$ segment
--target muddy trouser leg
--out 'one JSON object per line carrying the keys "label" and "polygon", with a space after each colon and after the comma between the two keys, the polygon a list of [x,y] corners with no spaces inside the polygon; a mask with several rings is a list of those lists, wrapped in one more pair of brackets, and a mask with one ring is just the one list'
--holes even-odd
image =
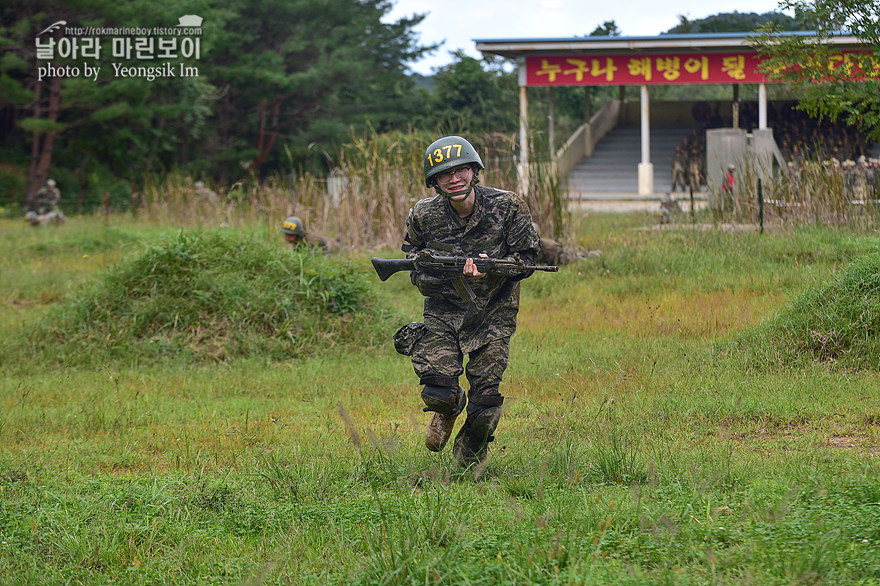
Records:
{"label": "muddy trouser leg", "polygon": [[484,461],[488,451],[488,443],[494,440],[493,435],[501,415],[503,398],[498,389],[509,361],[509,336],[491,341],[470,353],[466,373],[470,386],[467,409],[467,419],[456,437],[454,448],[455,459],[461,466]]}
{"label": "muddy trouser leg", "polygon": [[456,418],[465,409],[466,395],[464,390],[459,384],[459,378],[463,371],[463,357],[459,349],[457,340],[452,333],[436,333],[426,330],[421,339],[415,344],[411,357],[414,370],[419,377],[422,385],[421,397],[426,406],[424,410],[434,412],[427,429],[425,443],[428,450],[436,452],[442,450],[451,435]]}

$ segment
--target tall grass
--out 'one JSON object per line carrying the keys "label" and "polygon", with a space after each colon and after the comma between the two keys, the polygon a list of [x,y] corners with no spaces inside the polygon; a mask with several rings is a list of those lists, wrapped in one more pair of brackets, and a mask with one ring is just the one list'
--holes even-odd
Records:
{"label": "tall grass", "polygon": [[[777,173],[774,178],[759,180],[762,175],[754,165],[747,162],[738,166],[736,188],[732,202],[725,203],[721,195],[714,195],[714,211],[716,220],[749,223],[757,223],[762,211],[764,225],[785,228],[808,225],[843,227],[864,231],[880,229],[880,204],[875,201],[880,195],[874,192],[877,187],[854,181],[843,170],[832,162],[813,159],[792,167],[785,173]],[[763,207],[759,202],[759,181]]]}
{"label": "tall grass", "polygon": [[[273,231],[278,230],[282,219],[290,214],[300,216],[309,231],[336,237],[353,248],[397,247],[401,244],[407,213],[415,202],[435,193],[424,185],[423,157],[425,149],[437,136],[424,132],[355,135],[333,160],[327,155],[330,172],[325,178],[292,169],[284,174],[277,174],[262,181],[248,180],[233,185],[226,189],[217,187],[217,199],[198,194],[191,178],[173,175],[161,179],[147,178],[142,213],[150,220],[167,224],[191,226],[242,226],[262,223]],[[516,153],[518,146],[512,137],[498,133],[467,137],[481,155],[485,168],[481,175],[481,184],[516,192]],[[560,235],[564,230],[564,217],[558,181],[549,164],[542,162],[532,165],[532,189],[523,195],[542,233]]]}

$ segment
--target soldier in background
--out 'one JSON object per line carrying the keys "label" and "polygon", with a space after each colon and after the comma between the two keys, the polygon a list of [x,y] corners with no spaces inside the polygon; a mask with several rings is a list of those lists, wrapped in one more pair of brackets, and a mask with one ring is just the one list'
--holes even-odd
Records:
{"label": "soldier in background", "polygon": [[681,209],[673,193],[667,193],[664,198],[660,203],[660,208],[657,213],[660,219],[660,224],[668,224],[672,222],[674,218],[681,214]]}
{"label": "soldier in background", "polygon": [[695,149],[693,149],[688,158],[689,183],[694,192],[699,192],[703,182],[702,165],[702,159],[699,152]]}
{"label": "soldier in background", "polygon": [[196,181],[194,185],[196,195],[199,200],[206,201],[213,204],[219,203],[220,200],[218,194],[213,190],[207,187],[203,181]]}
{"label": "soldier in background", "polygon": [[283,221],[282,229],[286,242],[290,244],[292,248],[296,249],[302,247],[311,249],[326,253],[336,253],[343,249],[342,243],[338,239],[307,232],[301,219],[295,216],[290,216]]}
{"label": "soldier in background", "polygon": [[729,164],[726,172],[723,177],[721,185],[722,197],[722,209],[726,211],[733,211],[733,201],[735,185],[735,178],[734,174],[735,168],[735,164]]}
{"label": "soldier in background", "polygon": [[[545,237],[540,237],[541,248],[536,261],[537,265],[557,265],[555,266],[570,264],[574,262],[599,255],[598,251],[579,252],[565,247],[560,243],[553,239]],[[537,233],[538,227],[533,221],[533,226]]]}
{"label": "soldier in background", "polygon": [[866,181],[870,190],[871,197],[875,199],[880,199],[880,159],[876,158],[870,158],[868,161],[868,165],[866,171]]}
{"label": "soldier in background", "polygon": [[540,265],[556,265],[556,266],[569,264],[577,261],[586,258],[586,253],[578,253],[566,248],[558,242],[549,238],[540,238],[541,248],[536,263]]}
{"label": "soldier in background", "polygon": [[31,225],[37,226],[53,222],[61,224],[66,221],[66,217],[58,206],[61,196],[60,190],[58,189],[54,180],[50,178],[46,182],[37,192],[25,217]]}
{"label": "soldier in background", "polygon": [[675,192],[680,185],[682,192],[687,191],[687,184],[688,184],[685,171],[686,158],[680,146],[676,148],[676,152],[672,160],[672,186],[671,191]]}

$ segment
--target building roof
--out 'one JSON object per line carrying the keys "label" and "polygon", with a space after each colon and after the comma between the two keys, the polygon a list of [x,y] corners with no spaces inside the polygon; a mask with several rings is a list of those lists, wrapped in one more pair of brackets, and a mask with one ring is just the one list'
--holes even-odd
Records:
{"label": "building roof", "polygon": [[[610,37],[606,36],[561,38],[499,39],[473,39],[478,51],[511,59],[523,56],[636,52],[643,53],[670,51],[720,52],[725,51],[740,51],[753,48],[750,39],[757,35],[753,33],[708,33],[706,34],[684,34],[649,36]],[[851,33],[836,33],[827,38],[827,42],[841,49],[853,49],[864,48],[864,43]],[[815,40],[817,36],[815,32],[798,31],[794,32],[776,33],[770,36],[797,36]]]}

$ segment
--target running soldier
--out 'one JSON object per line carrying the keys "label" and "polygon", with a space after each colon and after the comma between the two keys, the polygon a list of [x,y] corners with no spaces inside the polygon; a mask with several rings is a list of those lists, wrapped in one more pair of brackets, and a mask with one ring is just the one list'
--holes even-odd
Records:
{"label": "running soldier", "polygon": [[[395,335],[395,344],[400,352],[411,356],[413,368],[423,386],[421,395],[426,411],[433,412],[425,437],[426,448],[435,452],[442,450],[451,436],[456,419],[466,408],[466,420],[454,440],[453,457],[458,465],[484,464],[502,412],[503,396],[498,389],[509,360],[509,341],[515,331],[519,302],[519,281],[531,275],[532,271],[507,274],[479,272],[473,262],[473,257],[518,258],[530,265],[535,263],[541,245],[526,205],[516,194],[478,185],[483,163],[473,146],[461,136],[447,136],[432,143],[424,155],[425,186],[435,189],[436,195],[418,201],[410,211],[406,223],[407,230],[402,249],[410,259],[427,249],[439,254],[468,257],[462,272],[476,296],[473,302],[463,301],[449,280],[416,271],[411,272],[411,280],[424,297],[423,323],[408,324]],[[471,385],[467,394],[458,381],[463,372]],[[470,357],[465,370],[462,362],[466,353]],[[401,351],[400,338],[409,339]]]}

